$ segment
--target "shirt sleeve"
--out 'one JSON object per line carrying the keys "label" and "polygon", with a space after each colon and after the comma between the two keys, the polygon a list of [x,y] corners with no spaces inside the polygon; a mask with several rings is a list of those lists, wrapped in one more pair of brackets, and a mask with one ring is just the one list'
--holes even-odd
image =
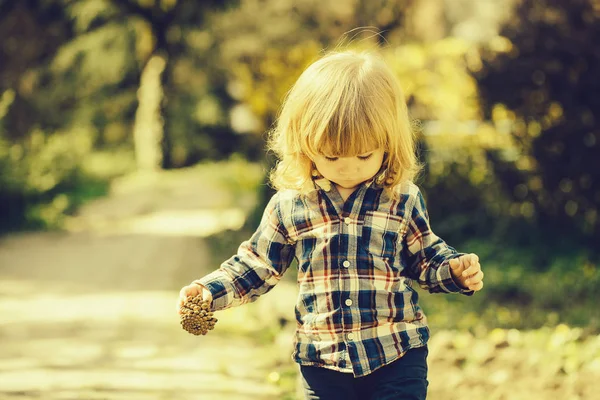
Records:
{"label": "shirt sleeve", "polygon": [[213,297],[211,309],[220,310],[255,301],[259,296],[268,292],[278,283],[290,264],[293,257],[293,245],[288,239],[287,233],[281,220],[277,193],[271,199],[264,212],[259,226],[251,238],[240,245],[236,254],[226,261],[222,263],[219,269],[194,282],[210,290]]}
{"label": "shirt sleeve", "polygon": [[431,230],[428,214],[423,196],[417,187],[413,185],[414,197],[414,204],[411,211],[406,215],[410,215],[410,220],[407,225],[403,238],[404,242],[402,248],[403,256],[409,277],[417,281],[422,288],[427,290],[431,293],[460,293],[471,295],[472,291],[460,287],[453,279],[450,271],[449,260],[462,255],[440,238]]}

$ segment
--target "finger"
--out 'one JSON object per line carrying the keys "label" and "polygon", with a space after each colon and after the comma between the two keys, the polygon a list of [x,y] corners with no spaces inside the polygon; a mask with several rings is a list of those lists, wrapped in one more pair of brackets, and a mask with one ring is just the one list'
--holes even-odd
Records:
{"label": "finger", "polygon": [[471,283],[475,283],[479,282],[483,280],[484,275],[483,271],[479,270],[478,272],[468,278],[468,279]]}
{"label": "finger", "polygon": [[[463,264],[465,268],[465,271],[470,269],[468,268],[474,265],[479,265],[479,260],[478,255],[470,253],[472,254],[468,254],[461,257],[464,261]],[[463,276],[467,276],[472,274],[471,272],[467,273],[463,271]]]}
{"label": "finger", "polygon": [[449,264],[452,270],[458,272],[461,270],[461,266],[462,264],[460,258],[455,258],[450,260],[449,259]]}
{"label": "finger", "polygon": [[193,297],[199,294],[200,294],[200,289],[197,285],[193,284],[191,284],[181,289],[180,294],[180,298],[184,301],[186,301],[189,297]]}
{"label": "finger", "polygon": [[471,265],[471,260],[469,255],[464,255],[460,257],[463,265],[465,270],[466,269]]}
{"label": "finger", "polygon": [[202,289],[202,296],[203,300],[207,300],[210,304],[212,301],[212,294],[209,290],[204,287]]}
{"label": "finger", "polygon": [[483,281],[480,281],[480,282],[472,284],[473,285],[468,286],[470,290],[477,291],[478,291],[482,289],[484,285]]}
{"label": "finger", "polygon": [[187,299],[188,295],[189,286],[184,286],[180,291],[179,296],[182,301],[185,301],[183,300]]}
{"label": "finger", "polygon": [[466,279],[465,280],[465,285],[467,286],[481,282],[483,279],[483,273],[484,272],[480,271],[470,276]]}
{"label": "finger", "polygon": [[470,277],[481,271],[481,267],[479,263],[476,263],[471,265],[462,272],[462,275],[466,277]]}
{"label": "finger", "polygon": [[470,262],[472,264],[479,263],[479,257],[475,254],[471,253],[469,256]]}

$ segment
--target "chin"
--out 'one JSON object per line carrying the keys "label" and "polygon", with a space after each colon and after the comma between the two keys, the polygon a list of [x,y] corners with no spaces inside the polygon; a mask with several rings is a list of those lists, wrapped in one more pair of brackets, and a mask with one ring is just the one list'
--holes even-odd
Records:
{"label": "chin", "polygon": [[352,184],[337,184],[340,186],[345,189],[353,189],[359,186],[361,184],[359,183],[356,183]]}

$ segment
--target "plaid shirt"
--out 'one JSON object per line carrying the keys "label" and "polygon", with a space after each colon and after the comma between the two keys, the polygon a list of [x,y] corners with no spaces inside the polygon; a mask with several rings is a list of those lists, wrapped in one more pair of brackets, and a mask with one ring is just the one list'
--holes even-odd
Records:
{"label": "plaid shirt", "polygon": [[206,287],[213,295],[212,309],[219,310],[253,301],[276,285],[294,258],[298,261],[297,281],[299,289],[295,310],[297,325],[293,358],[300,364],[324,367],[362,377],[399,358],[409,349],[424,346],[430,336],[425,316],[418,303],[418,294],[413,287],[414,281],[431,292],[450,292],[473,293],[462,289],[451,278],[448,260],[460,255],[431,231],[423,197],[417,186],[408,182],[398,186],[394,191],[385,190],[373,181],[363,184],[345,202],[328,181],[306,194],[290,191],[280,191],[273,196],[265,210],[260,226],[249,240],[241,244],[237,254],[222,264],[220,268],[196,282]]}

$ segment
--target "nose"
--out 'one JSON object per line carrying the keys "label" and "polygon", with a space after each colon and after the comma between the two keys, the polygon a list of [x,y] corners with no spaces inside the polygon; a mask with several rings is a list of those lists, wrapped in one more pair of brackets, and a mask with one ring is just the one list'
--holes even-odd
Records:
{"label": "nose", "polygon": [[359,171],[358,164],[354,162],[352,161],[354,160],[343,160],[338,170],[340,174],[345,175],[350,175],[355,174]]}

